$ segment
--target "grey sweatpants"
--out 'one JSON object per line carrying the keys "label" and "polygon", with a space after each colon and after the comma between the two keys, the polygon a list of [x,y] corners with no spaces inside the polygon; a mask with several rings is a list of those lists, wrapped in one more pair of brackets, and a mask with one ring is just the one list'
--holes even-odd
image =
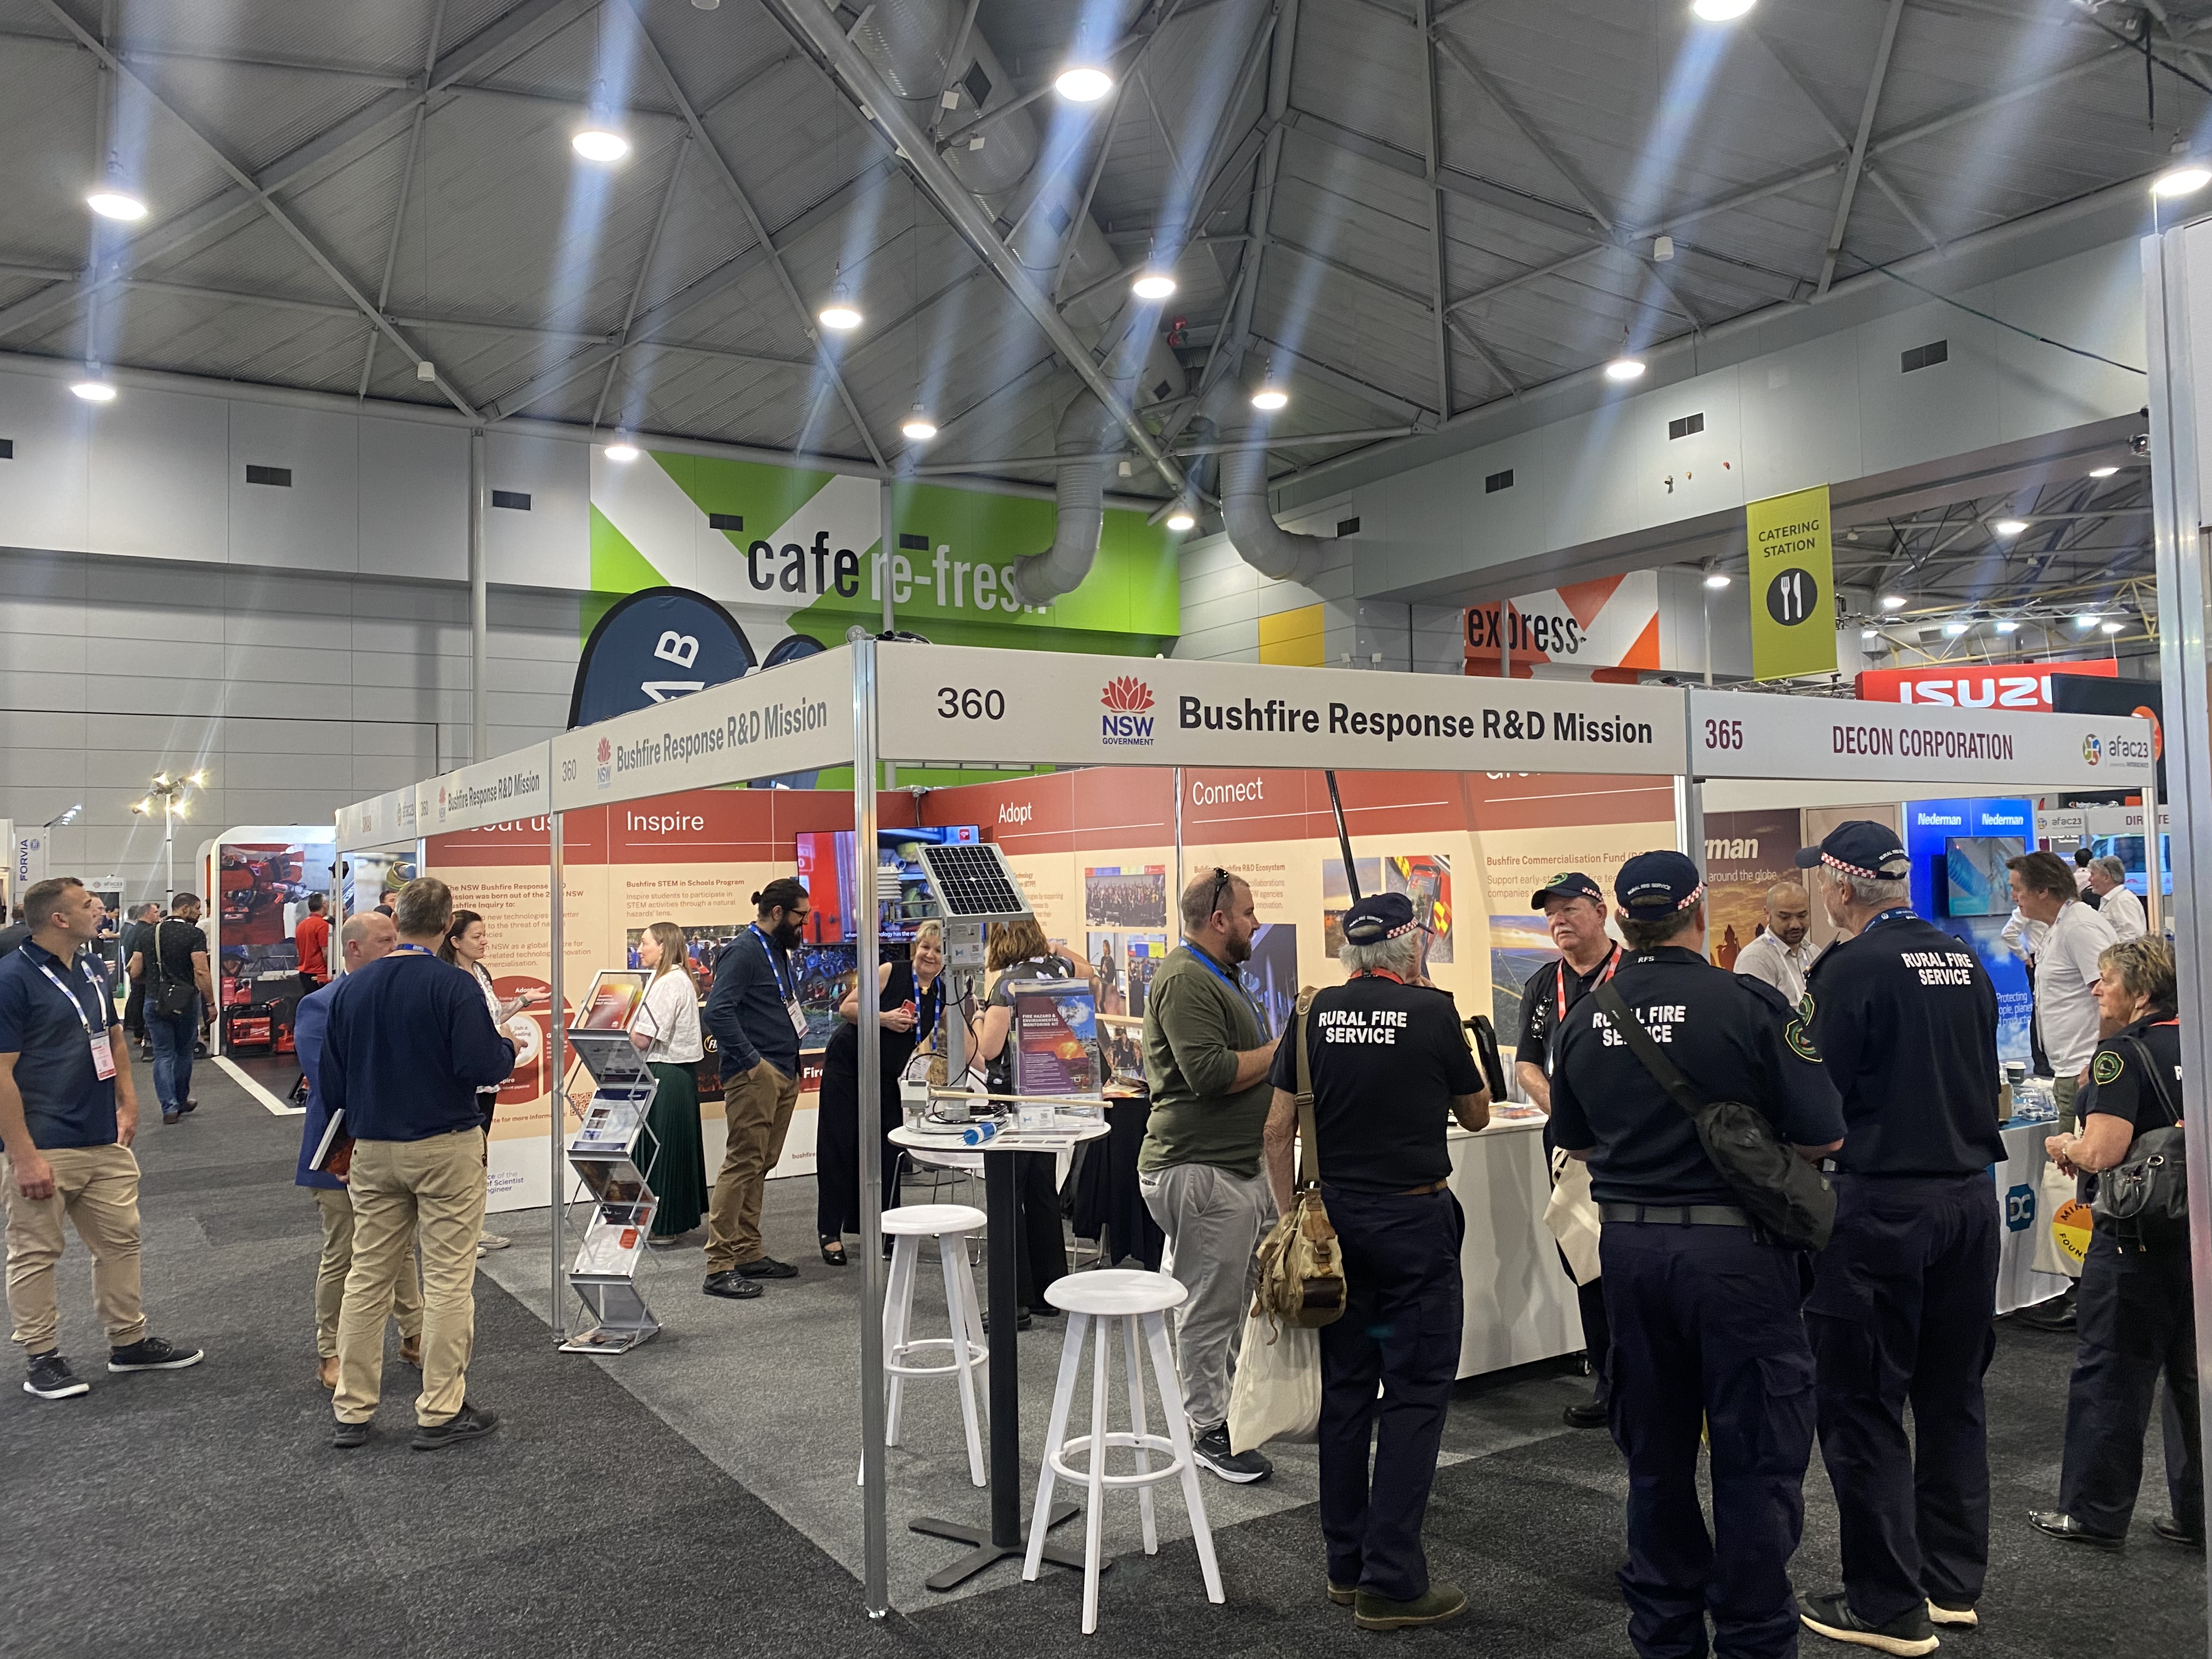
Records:
{"label": "grey sweatpants", "polygon": [[1184,1406],[1194,1434],[1226,1422],[1233,1367],[1243,1325],[1256,1282],[1256,1246],[1275,1208],[1263,1173],[1245,1178],[1209,1164],[1183,1164],[1140,1176],[1140,1190],[1150,1213],[1167,1237],[1162,1270],[1180,1281],[1188,1294],[1170,1318],[1184,1393]]}

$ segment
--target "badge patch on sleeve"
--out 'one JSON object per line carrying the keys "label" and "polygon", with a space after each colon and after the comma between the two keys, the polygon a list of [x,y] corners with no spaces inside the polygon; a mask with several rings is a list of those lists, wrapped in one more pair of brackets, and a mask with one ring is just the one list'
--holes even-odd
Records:
{"label": "badge patch on sleeve", "polygon": [[1784,1034],[1785,1042],[1791,1051],[1802,1060],[1817,1064],[1821,1062],[1821,1059],[1802,1018],[1793,1018],[1786,1024]]}
{"label": "badge patch on sleeve", "polygon": [[2093,1080],[2100,1085],[2109,1085],[2117,1080],[2123,1073],[2124,1063],[2120,1054],[2113,1051],[2106,1050],[2099,1053],[2095,1058],[2092,1072]]}

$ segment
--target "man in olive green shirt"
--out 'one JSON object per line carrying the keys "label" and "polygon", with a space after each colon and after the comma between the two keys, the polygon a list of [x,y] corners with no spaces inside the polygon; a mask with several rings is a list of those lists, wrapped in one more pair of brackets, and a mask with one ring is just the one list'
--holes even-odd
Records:
{"label": "man in olive green shirt", "polygon": [[1180,898],[1184,941],[1158,969],[1146,998],[1143,1044],[1152,1108],[1139,1162],[1144,1201],[1168,1239],[1164,1267],[1188,1292],[1173,1319],[1195,1457],[1223,1479],[1243,1484],[1266,1479],[1273,1465],[1255,1449],[1233,1454],[1226,1431],[1231,1371],[1255,1268],[1255,1248],[1273,1210],[1262,1163],[1263,1131],[1272,1094],[1267,1078],[1275,1048],[1237,975],[1257,927],[1252,890],[1243,879],[1217,867],[1194,878]]}

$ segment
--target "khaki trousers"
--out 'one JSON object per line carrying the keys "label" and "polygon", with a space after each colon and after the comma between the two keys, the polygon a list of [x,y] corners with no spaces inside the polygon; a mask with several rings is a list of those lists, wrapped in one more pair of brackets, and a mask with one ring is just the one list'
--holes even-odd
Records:
{"label": "khaki trousers", "polygon": [[711,1196],[705,1255],[708,1273],[717,1273],[758,1260],[764,1255],[759,1223],[767,1175],[779,1159],[800,1091],[797,1077],[787,1077],[765,1060],[751,1071],[726,1086],[726,1149]]}
{"label": "khaki trousers", "polygon": [[[337,1332],[343,1293],[353,1256],[355,1221],[351,1195],[346,1189],[314,1188],[313,1194],[321,1221],[323,1243],[316,1285],[316,1347],[319,1358],[329,1359],[337,1353]],[[411,1237],[394,1289],[394,1313],[403,1339],[419,1339],[423,1322],[422,1294]]]}
{"label": "khaki trousers", "polygon": [[64,1216],[92,1255],[94,1304],[112,1347],[128,1346],[142,1339],[148,1329],[141,1302],[139,1168],[131,1150],[118,1144],[95,1147],[41,1149],[54,1176],[55,1193],[46,1200],[26,1200],[17,1188],[9,1159],[0,1155],[0,1187],[4,1187],[6,1212],[6,1288],[15,1341],[33,1356],[55,1352],[58,1346],[55,1268],[64,1250]]}
{"label": "khaki trousers", "polygon": [[473,1344],[475,1254],[487,1198],[483,1131],[470,1129],[412,1142],[358,1140],[352,1154],[349,1187],[354,1213],[353,1253],[339,1316],[337,1350],[341,1374],[333,1405],[338,1421],[357,1423],[373,1419],[380,1398],[386,1319],[392,1312],[411,1239],[419,1255],[422,1286],[422,1389],[416,1401],[417,1424],[427,1428],[444,1425],[465,1400],[465,1374]]}

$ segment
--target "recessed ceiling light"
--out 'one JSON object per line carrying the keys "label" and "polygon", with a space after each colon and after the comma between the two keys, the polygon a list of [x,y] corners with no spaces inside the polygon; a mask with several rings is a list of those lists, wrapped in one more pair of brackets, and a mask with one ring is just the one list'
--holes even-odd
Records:
{"label": "recessed ceiling light", "polygon": [[1114,88],[1114,79],[1107,70],[1096,65],[1078,64],[1065,67],[1055,78],[1054,86],[1060,95],[1073,102],[1091,103],[1103,98]]}
{"label": "recessed ceiling light", "polygon": [[2117,635],[2124,631],[2124,623],[2115,620],[2107,620],[2100,623],[2100,631],[2107,635]]}
{"label": "recessed ceiling light", "polygon": [[1731,579],[1728,574],[1717,571],[1707,573],[1705,578],[1705,586],[1710,590],[1717,590],[1724,589],[1729,586]]}
{"label": "recessed ceiling light", "polygon": [[1964,622],[1953,622],[1943,624],[1942,632],[1946,637],[1954,638],[1960,637],[1970,632],[1971,623]]}
{"label": "recessed ceiling light", "polygon": [[858,328],[863,320],[862,314],[853,302],[848,288],[841,280],[835,285],[830,299],[817,313],[818,319],[825,327],[840,331],[848,331]]}
{"label": "recessed ceiling light", "polygon": [[2117,465],[2108,465],[2091,469],[2087,475],[2093,479],[2104,479],[2116,475],[2118,470]]}
{"label": "recessed ceiling light", "polygon": [[1902,596],[1891,594],[1882,596],[1879,601],[1880,607],[1884,611],[1893,612],[1903,609],[1907,602]]}
{"label": "recessed ceiling light", "polygon": [[641,453],[635,445],[625,439],[617,439],[605,446],[604,452],[608,460],[621,464],[628,464],[637,459]]}
{"label": "recessed ceiling light", "polygon": [[143,218],[149,211],[146,203],[135,193],[112,184],[89,192],[85,199],[88,206],[97,215],[114,221],[130,222]]}
{"label": "recessed ceiling light", "polygon": [[1757,0],[1693,0],[1692,11],[1700,20],[1714,21],[1733,21],[1744,15],[1753,9]]}
{"label": "recessed ceiling light", "polygon": [[94,369],[82,380],[72,384],[70,390],[78,398],[88,402],[102,404],[113,401],[118,395],[116,387],[101,375],[97,369]]}
{"label": "recessed ceiling light", "polygon": [[630,151],[630,143],[625,135],[612,127],[594,122],[576,131],[572,137],[572,148],[579,156],[596,163],[609,164],[623,160]]}
{"label": "recessed ceiling light", "polygon": [[1194,514],[1186,506],[1177,506],[1168,516],[1165,521],[1166,527],[1171,532],[1177,533],[1186,532],[1195,527],[1196,520]]}
{"label": "recessed ceiling light", "polygon": [[2020,535],[2029,527],[2027,521],[2018,519],[2004,519],[1996,522],[1992,527],[1997,536],[2012,537]]}
{"label": "recessed ceiling light", "polygon": [[1642,359],[1625,355],[1607,362],[1604,367],[1604,374],[1609,379],[1617,382],[1631,381],[1639,378],[1646,372],[1647,366]]}
{"label": "recessed ceiling light", "polygon": [[2000,619],[1994,623],[1995,630],[2001,635],[2008,635],[2017,632],[2021,625],[2015,619]]}
{"label": "recessed ceiling light", "polygon": [[2093,612],[2078,615],[2074,618],[2074,625],[2080,629],[2086,630],[2098,625],[2102,620],[2100,614]]}
{"label": "recessed ceiling light", "polygon": [[1176,291],[1177,284],[1174,276],[1164,270],[1148,269],[1134,279],[1132,290],[1137,297],[1148,301],[1165,300]]}
{"label": "recessed ceiling light", "polygon": [[921,402],[917,402],[901,425],[901,432],[909,441],[922,442],[933,439],[939,431]]}
{"label": "recessed ceiling light", "polygon": [[2191,161],[2172,167],[2154,178],[2150,188],[2153,194],[2163,198],[2174,198],[2192,193],[2212,182],[2212,170]]}

